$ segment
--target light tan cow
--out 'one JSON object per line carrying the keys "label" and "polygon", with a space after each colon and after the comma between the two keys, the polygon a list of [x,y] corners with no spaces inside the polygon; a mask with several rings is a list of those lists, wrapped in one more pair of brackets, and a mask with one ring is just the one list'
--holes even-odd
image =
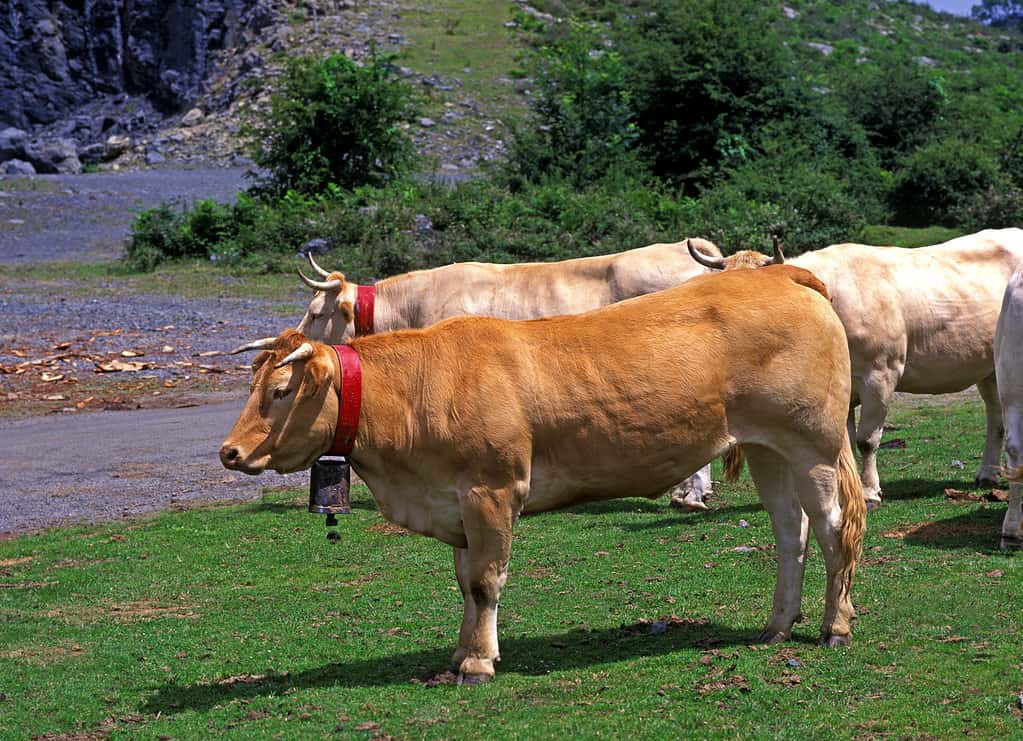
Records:
{"label": "light tan cow", "polygon": [[[787,639],[799,612],[808,530],[811,526],[823,552],[827,581],[821,639],[826,645],[848,645],[853,611],[849,591],[864,528],[865,510],[845,425],[850,378],[845,335],[820,282],[805,270],[781,265],[770,269],[697,277],[682,286],[578,315],[526,321],[461,316],[427,328],[359,337],[349,343],[361,361],[361,415],[350,461],[388,520],[451,545],[465,609],[453,661],[465,682],[490,679],[499,656],[495,614],[510,558],[513,524],[520,514],[555,510],[578,502],[655,495],[735,444],[741,443],[777,540],[778,576],[772,613],[759,640],[773,642]],[[330,448],[338,425],[342,371],[335,351],[290,329],[254,360],[252,396],[219,452],[224,466],[254,475],[268,468],[284,472],[304,469]]]}
{"label": "light tan cow", "polygon": [[[369,333],[425,327],[456,315],[490,316],[507,319],[527,319],[581,313],[626,299],[673,287],[709,271],[690,257],[686,241],[659,243],[614,254],[552,262],[508,264],[462,263],[395,276],[376,283]],[[309,262],[324,280],[313,280],[299,273],[315,293],[297,329],[308,337],[328,344],[341,342],[355,334],[358,285],[346,280],[342,273],[323,270],[309,254]],[[709,463],[690,478],[673,488],[670,494],[672,504],[685,510],[706,510],[704,499],[711,489],[711,468]],[[703,256],[722,257],[714,243],[694,237],[690,242]],[[241,348],[260,349],[259,342]]]}
{"label": "light tan cow", "polygon": [[[895,391],[923,394],[951,393],[976,385],[984,402],[987,422],[985,446],[976,482],[983,485],[997,485],[1003,430],[994,367],[994,336],[1003,290],[1009,277],[1023,262],[1023,229],[986,230],[929,247],[910,249],[852,244],[838,244],[795,257],[788,263],[810,270],[825,283],[847,333],[853,376],[852,401],[849,413],[849,432],[862,454],[861,476],[869,507],[879,505],[882,493],[875,460],[884,424]],[[756,252],[744,251],[719,261],[694,252],[694,256],[710,268],[759,267],[775,260]],[[857,428],[854,406],[862,406]]]}
{"label": "light tan cow", "polygon": [[1008,504],[1001,531],[1001,547],[1005,549],[1018,549],[1023,547],[1023,513],[1021,505],[1021,483],[1023,479],[1023,273],[1017,271],[1010,278],[1006,287],[995,334],[995,366],[999,398],[1006,431],[1006,475],[1010,483],[1010,492]]}

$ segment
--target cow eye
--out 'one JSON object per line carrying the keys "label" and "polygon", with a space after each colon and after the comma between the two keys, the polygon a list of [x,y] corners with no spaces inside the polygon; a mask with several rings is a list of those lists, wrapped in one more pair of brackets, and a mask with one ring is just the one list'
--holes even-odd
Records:
{"label": "cow eye", "polygon": [[288,396],[291,392],[290,388],[284,387],[286,388],[275,388],[272,393],[274,399],[282,399]]}

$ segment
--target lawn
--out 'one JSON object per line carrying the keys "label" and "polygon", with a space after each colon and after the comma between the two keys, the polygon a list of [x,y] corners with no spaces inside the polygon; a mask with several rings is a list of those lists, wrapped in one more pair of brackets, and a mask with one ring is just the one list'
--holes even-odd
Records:
{"label": "lawn", "polygon": [[322,517],[307,514],[302,491],[270,491],[257,503],[169,513],[150,519],[50,531],[0,543],[0,738],[25,738],[48,733],[187,738],[355,737],[445,738],[750,737],[1005,737],[1023,734],[1017,697],[1023,689],[1023,633],[1019,629],[1019,556],[997,550],[1002,502],[948,502],[945,489],[969,490],[981,447],[982,411],[979,400],[957,397],[938,403],[899,403],[887,439],[896,445],[880,452],[886,504],[869,515],[867,544],[853,595],[859,614],[852,649],[824,650],[814,645],[822,612],[823,567],[815,547],[809,559],[802,622],[790,643],[767,647],[750,644],[768,615],[774,579],[773,536],[748,480],[724,488],[708,514],[680,515],[661,500],[619,500],[520,520],[499,621],[502,655],[495,682],[472,688],[430,682],[449,660],[458,629],[460,602],[448,547],[385,524],[362,486],[354,491],[354,513],[340,520],[341,544],[328,545]]}

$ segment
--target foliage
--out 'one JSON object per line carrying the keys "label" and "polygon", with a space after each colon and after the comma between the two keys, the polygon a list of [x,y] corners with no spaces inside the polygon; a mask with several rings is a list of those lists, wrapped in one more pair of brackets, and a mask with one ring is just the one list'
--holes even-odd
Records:
{"label": "foliage", "polygon": [[268,173],[257,179],[258,189],[263,193],[279,197],[290,191],[312,196],[323,193],[331,183],[345,190],[368,184],[382,185],[409,171],[414,161],[414,150],[410,137],[399,125],[416,115],[410,86],[395,79],[390,61],[386,57],[373,56],[363,67],[343,55],[333,55],[319,61],[309,58],[289,58],[285,73],[271,99],[271,110],[264,118],[256,120],[242,132],[255,143],[254,161]]}
{"label": "foliage", "polygon": [[876,149],[884,167],[893,167],[901,156],[929,141],[939,125],[948,102],[948,97],[940,77],[905,54],[894,50],[882,49],[866,63],[854,67],[839,80],[839,96],[847,108],[850,119],[863,127],[870,142]]}
{"label": "foliage", "polygon": [[0,541],[0,738],[57,736],[291,738],[346,737],[471,738],[485,725],[507,738],[843,738],[853,735],[952,738],[966,729],[981,738],[1017,737],[1022,635],[1011,616],[1018,599],[1018,558],[997,548],[1004,503],[949,503],[944,489],[969,490],[982,437],[982,404],[975,399],[945,403],[899,401],[890,418],[905,446],[880,451],[887,503],[870,515],[865,552],[852,592],[858,616],[852,648],[827,651],[815,645],[825,583],[819,548],[808,549],[803,612],[792,641],[768,647],[752,644],[769,611],[776,570],[772,529],[747,480],[723,486],[704,515],[678,515],[661,500],[624,499],[520,518],[498,620],[502,658],[495,681],[482,687],[423,686],[451,657],[461,617],[449,546],[385,526],[362,485],[353,488],[353,513],[340,518],[341,545],[328,545],[322,518],[307,513],[305,491],[277,491],[251,503],[161,514],[155,518],[49,531]]}
{"label": "foliage", "polygon": [[993,27],[1010,27],[1023,28],[1023,3],[1016,0],[983,0],[972,7],[971,13],[974,18]]}
{"label": "foliage", "polygon": [[608,171],[635,169],[633,153],[639,134],[625,80],[625,67],[621,55],[607,46],[592,29],[576,25],[567,37],[554,39],[532,57],[536,91],[530,101],[532,115],[514,137],[508,165],[510,172],[535,182],[545,179],[562,178],[582,188],[607,175]]}
{"label": "foliage", "polygon": [[996,161],[984,148],[977,144],[952,140],[942,140],[923,146],[905,158],[896,176],[892,193],[892,207],[899,223],[914,226],[933,224],[955,226],[957,211],[974,198],[999,184],[1000,175]]}

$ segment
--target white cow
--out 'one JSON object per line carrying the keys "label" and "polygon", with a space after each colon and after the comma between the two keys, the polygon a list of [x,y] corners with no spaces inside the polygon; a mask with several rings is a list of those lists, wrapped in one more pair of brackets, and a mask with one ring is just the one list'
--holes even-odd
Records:
{"label": "white cow", "polygon": [[[875,460],[883,428],[895,391],[923,394],[951,393],[976,385],[984,402],[987,421],[985,448],[976,480],[980,485],[997,485],[1003,430],[995,376],[994,341],[1002,290],[1011,275],[1023,262],[1023,229],[985,230],[933,246],[910,249],[852,244],[838,244],[798,256],[789,262],[814,272],[825,284],[846,331],[851,356],[853,388],[849,418],[850,437],[855,439],[862,456],[861,476],[869,506],[879,506],[881,489]],[[712,268],[758,267],[777,259],[746,250],[719,261],[693,250],[694,259]],[[853,408],[861,406],[858,428]]]}
{"label": "white cow", "polygon": [[1006,475],[1010,483],[1010,493],[1008,505],[1001,532],[1001,547],[1017,549],[1023,547],[1023,512],[1021,508],[1021,482],[1023,478],[1023,361],[1023,273],[1017,272],[1011,276],[1006,287],[995,335],[995,367],[999,396],[1006,432]]}

